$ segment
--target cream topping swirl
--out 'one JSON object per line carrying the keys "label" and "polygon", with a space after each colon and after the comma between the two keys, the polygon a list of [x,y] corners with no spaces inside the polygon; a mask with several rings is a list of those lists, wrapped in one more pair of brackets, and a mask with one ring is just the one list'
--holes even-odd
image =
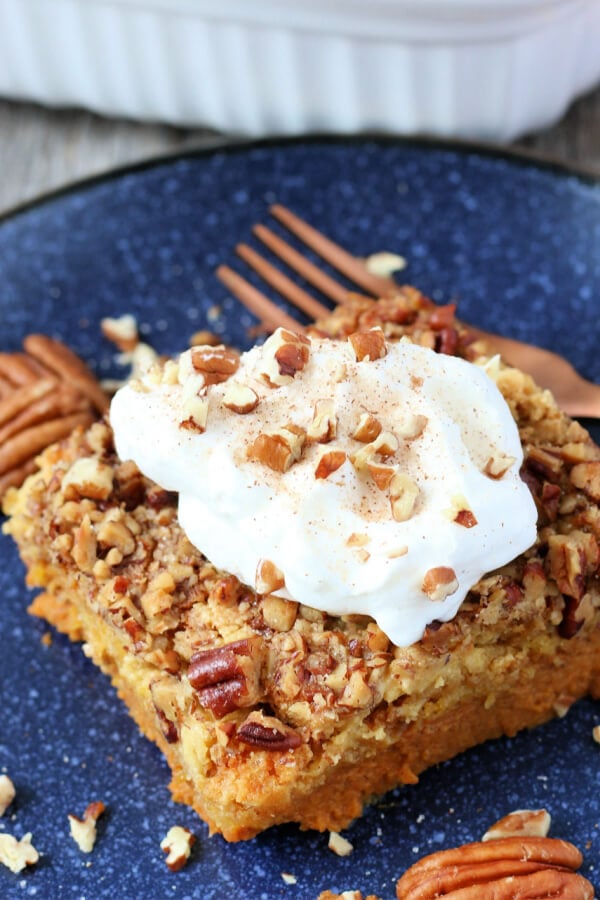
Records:
{"label": "cream topping swirl", "polygon": [[350,336],[348,341],[308,338],[279,329],[263,344],[238,357],[224,348],[196,348],[116,393],[110,413],[119,457],[134,460],[141,470],[162,487],[179,493],[179,520],[190,540],[216,566],[230,572],[262,593],[273,593],[336,615],[363,614],[373,617],[394,643],[405,646],[419,640],[429,622],[452,619],[471,586],[485,573],[511,560],[535,542],[537,509],[519,474],[523,456],[517,428],[502,394],[483,367],[403,341],[388,344],[379,329]]}

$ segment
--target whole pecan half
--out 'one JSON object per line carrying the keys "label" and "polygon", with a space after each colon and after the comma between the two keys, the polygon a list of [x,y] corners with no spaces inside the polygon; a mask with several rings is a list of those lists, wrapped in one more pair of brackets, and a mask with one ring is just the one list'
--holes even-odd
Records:
{"label": "whole pecan half", "polygon": [[219,647],[196,651],[191,657],[187,676],[189,682],[196,692],[201,706],[210,710],[219,718],[237,708],[252,706],[261,699],[260,674],[263,656],[262,640],[256,636],[236,641]]}
{"label": "whole pecan half", "polygon": [[286,751],[298,747],[302,742],[301,736],[293,729],[283,723],[278,719],[272,716],[268,716],[259,711],[250,714],[237,731],[238,740],[256,748],[274,751]]}
{"label": "whole pecan half", "polygon": [[546,898],[571,898],[575,900],[593,900],[594,890],[589,881],[575,872],[582,862],[582,855],[574,845],[562,840],[529,836],[502,838],[485,842],[470,843],[454,849],[440,851],[423,858],[408,870],[396,884],[397,900],[428,900],[440,897],[447,897],[464,900],[513,900],[526,897],[530,900],[542,900]]}

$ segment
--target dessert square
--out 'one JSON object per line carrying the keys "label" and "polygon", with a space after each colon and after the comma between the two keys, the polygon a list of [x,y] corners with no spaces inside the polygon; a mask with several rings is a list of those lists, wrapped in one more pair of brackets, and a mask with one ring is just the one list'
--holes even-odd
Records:
{"label": "dessert square", "polygon": [[[495,379],[516,423],[525,458],[520,472],[535,501],[538,517],[535,543],[505,565],[487,572],[470,589],[453,619],[431,621],[420,639],[405,646],[395,645],[370,615],[330,613],[279,595],[268,579],[262,590],[217,567],[192,545],[178,521],[177,496],[144,476],[133,462],[118,458],[109,421],[97,423],[46,449],[38,459],[39,470],[6,496],[7,530],[17,542],[31,587],[43,589],[30,608],[76,640],[83,640],[85,651],[110,678],[142,731],[162,749],[172,769],[173,797],[194,807],[211,828],[231,841],[250,838],[272,825],[293,820],[305,828],[339,831],[359,815],[366,803],[395,785],[416,783],[421,771],[485,740],[532,727],[562,713],[583,694],[600,695],[598,563],[600,452],[583,427],[560,412],[551,396],[520,371],[497,363]],[[315,333],[337,340],[378,327],[388,342],[408,337],[414,344],[474,362],[486,352],[449,307],[437,308],[415,289],[405,288],[393,298],[374,302],[358,296],[316,326]]]}

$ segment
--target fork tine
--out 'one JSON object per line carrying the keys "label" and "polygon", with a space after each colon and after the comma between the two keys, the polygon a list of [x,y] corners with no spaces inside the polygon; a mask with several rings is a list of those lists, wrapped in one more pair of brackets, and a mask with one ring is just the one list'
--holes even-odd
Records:
{"label": "fork tine", "polygon": [[348,296],[348,289],[335,280],[305,257],[289,244],[264,225],[258,224],[253,227],[253,233],[276,255],[298,274],[337,304],[344,303]]}
{"label": "fork tine", "polygon": [[249,266],[277,291],[299,309],[306,313],[311,319],[318,319],[328,314],[330,310],[293,282],[282,272],[270,263],[248,245],[242,243],[237,245],[236,252]]}
{"label": "fork tine", "polygon": [[390,279],[380,277],[371,274],[363,263],[279,203],[270,206],[270,212],[276,219],[325,260],[349,279],[375,297],[381,297],[393,295],[398,289],[396,284]]}
{"label": "fork tine", "polygon": [[221,264],[216,271],[217,276],[240,301],[244,305],[254,313],[268,330],[274,330],[280,326],[296,332],[304,330],[302,325],[270,300],[245,279],[229,267]]}

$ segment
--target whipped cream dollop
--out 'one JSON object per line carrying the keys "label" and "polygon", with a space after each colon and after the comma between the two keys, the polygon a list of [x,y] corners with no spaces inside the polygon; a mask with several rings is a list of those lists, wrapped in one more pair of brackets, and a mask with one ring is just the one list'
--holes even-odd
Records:
{"label": "whipped cream dollop", "polygon": [[519,474],[522,450],[516,425],[501,393],[485,368],[414,344],[407,339],[387,343],[380,328],[356,333],[344,341],[305,337],[279,328],[265,343],[241,355],[223,347],[195,347],[119,390],[112,402],[110,417],[120,458],[134,460],[142,472],[167,490],[179,492],[179,520],[191,542],[213,563],[264,594],[272,593],[333,614],[365,614],[372,617],[396,645],[408,645],[420,639],[429,622],[453,618],[470,587],[485,573],[511,560],[535,542],[537,509]]}

